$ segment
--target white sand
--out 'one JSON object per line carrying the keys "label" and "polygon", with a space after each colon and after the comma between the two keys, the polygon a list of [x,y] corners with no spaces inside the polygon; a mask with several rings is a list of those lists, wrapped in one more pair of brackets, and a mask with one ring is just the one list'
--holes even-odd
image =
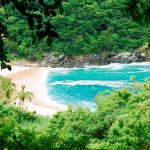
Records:
{"label": "white sand", "polygon": [[57,112],[59,111],[63,111],[67,109],[67,106],[60,104],[59,104],[54,101],[50,100],[50,99],[47,94],[46,82],[46,78],[48,74],[48,68],[36,67],[17,67],[13,66],[12,69],[12,71],[4,70],[0,71],[0,75],[3,75],[12,79],[12,81],[16,84],[17,90],[17,91],[21,90],[21,86],[24,85],[26,86],[26,90],[31,92],[34,94],[34,98],[30,104],[28,101],[25,101],[25,105],[24,105],[27,109],[29,111],[36,111],[37,114],[43,115],[47,115],[51,116]]}
{"label": "white sand", "polygon": [[28,70],[31,68],[29,67],[24,67],[12,66],[12,70],[10,71],[7,69],[0,70],[0,75],[6,76],[9,75],[19,72],[24,70]]}

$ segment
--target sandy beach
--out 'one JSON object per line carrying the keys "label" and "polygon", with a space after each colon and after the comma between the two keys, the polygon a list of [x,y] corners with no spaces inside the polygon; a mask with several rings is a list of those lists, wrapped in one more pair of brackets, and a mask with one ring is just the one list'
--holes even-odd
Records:
{"label": "sandy beach", "polygon": [[21,90],[21,86],[24,85],[26,86],[26,90],[31,92],[34,94],[34,98],[31,103],[26,100],[25,103],[25,107],[26,107],[28,111],[36,111],[37,114],[43,115],[47,115],[51,116],[57,112],[59,111],[63,111],[67,109],[67,106],[60,104],[50,99],[47,94],[46,82],[46,78],[48,74],[48,68],[40,67],[14,67],[16,66],[12,67],[12,71],[10,72],[6,70],[0,71],[0,75],[3,75],[12,79],[12,80],[16,85],[17,91],[19,91]]}

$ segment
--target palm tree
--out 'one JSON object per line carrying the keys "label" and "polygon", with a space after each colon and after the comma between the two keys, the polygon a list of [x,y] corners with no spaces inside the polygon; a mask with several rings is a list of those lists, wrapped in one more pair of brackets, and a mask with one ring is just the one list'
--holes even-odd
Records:
{"label": "palm tree", "polygon": [[5,104],[10,103],[14,94],[16,91],[16,86],[13,82],[12,84],[12,80],[9,78],[5,78],[1,76],[0,77],[0,98],[3,102]]}
{"label": "palm tree", "polygon": [[17,94],[16,98],[20,99],[19,100],[20,106],[22,109],[24,104],[25,99],[27,99],[31,102],[34,96],[33,93],[29,92],[30,91],[25,91],[25,86],[22,86],[22,90]]}

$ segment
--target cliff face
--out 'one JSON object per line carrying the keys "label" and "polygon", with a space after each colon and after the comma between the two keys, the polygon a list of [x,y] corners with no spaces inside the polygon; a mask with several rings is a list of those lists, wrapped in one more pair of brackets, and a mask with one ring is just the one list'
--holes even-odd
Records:
{"label": "cliff face", "polygon": [[81,56],[70,58],[66,56],[63,54],[59,56],[56,57],[50,54],[46,54],[44,57],[43,61],[41,62],[40,63],[41,66],[58,67],[62,67],[67,68],[77,67],[81,68],[85,66],[92,65],[104,65],[112,63],[124,63],[141,62],[148,61],[150,60],[149,56],[149,52],[148,49],[142,50],[142,51],[137,49],[130,52],[126,52],[117,54],[113,53],[101,54],[94,54]]}

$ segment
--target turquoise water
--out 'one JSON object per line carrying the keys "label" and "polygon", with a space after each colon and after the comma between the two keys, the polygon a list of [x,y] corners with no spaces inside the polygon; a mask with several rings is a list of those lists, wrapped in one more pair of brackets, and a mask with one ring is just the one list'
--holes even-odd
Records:
{"label": "turquoise water", "polygon": [[93,101],[94,97],[100,92],[106,90],[111,90],[118,89],[125,86],[130,86],[130,76],[135,76],[135,80],[143,82],[146,79],[150,77],[150,63],[144,63],[138,64],[134,63],[136,64],[110,64],[110,65],[95,67],[97,66],[83,68],[67,69],[60,68],[54,69],[50,69],[49,74],[47,80],[48,96],[49,94],[50,98],[60,103],[65,104],[73,104],[74,106],[78,106],[87,107],[93,109],[94,109],[95,104]]}

